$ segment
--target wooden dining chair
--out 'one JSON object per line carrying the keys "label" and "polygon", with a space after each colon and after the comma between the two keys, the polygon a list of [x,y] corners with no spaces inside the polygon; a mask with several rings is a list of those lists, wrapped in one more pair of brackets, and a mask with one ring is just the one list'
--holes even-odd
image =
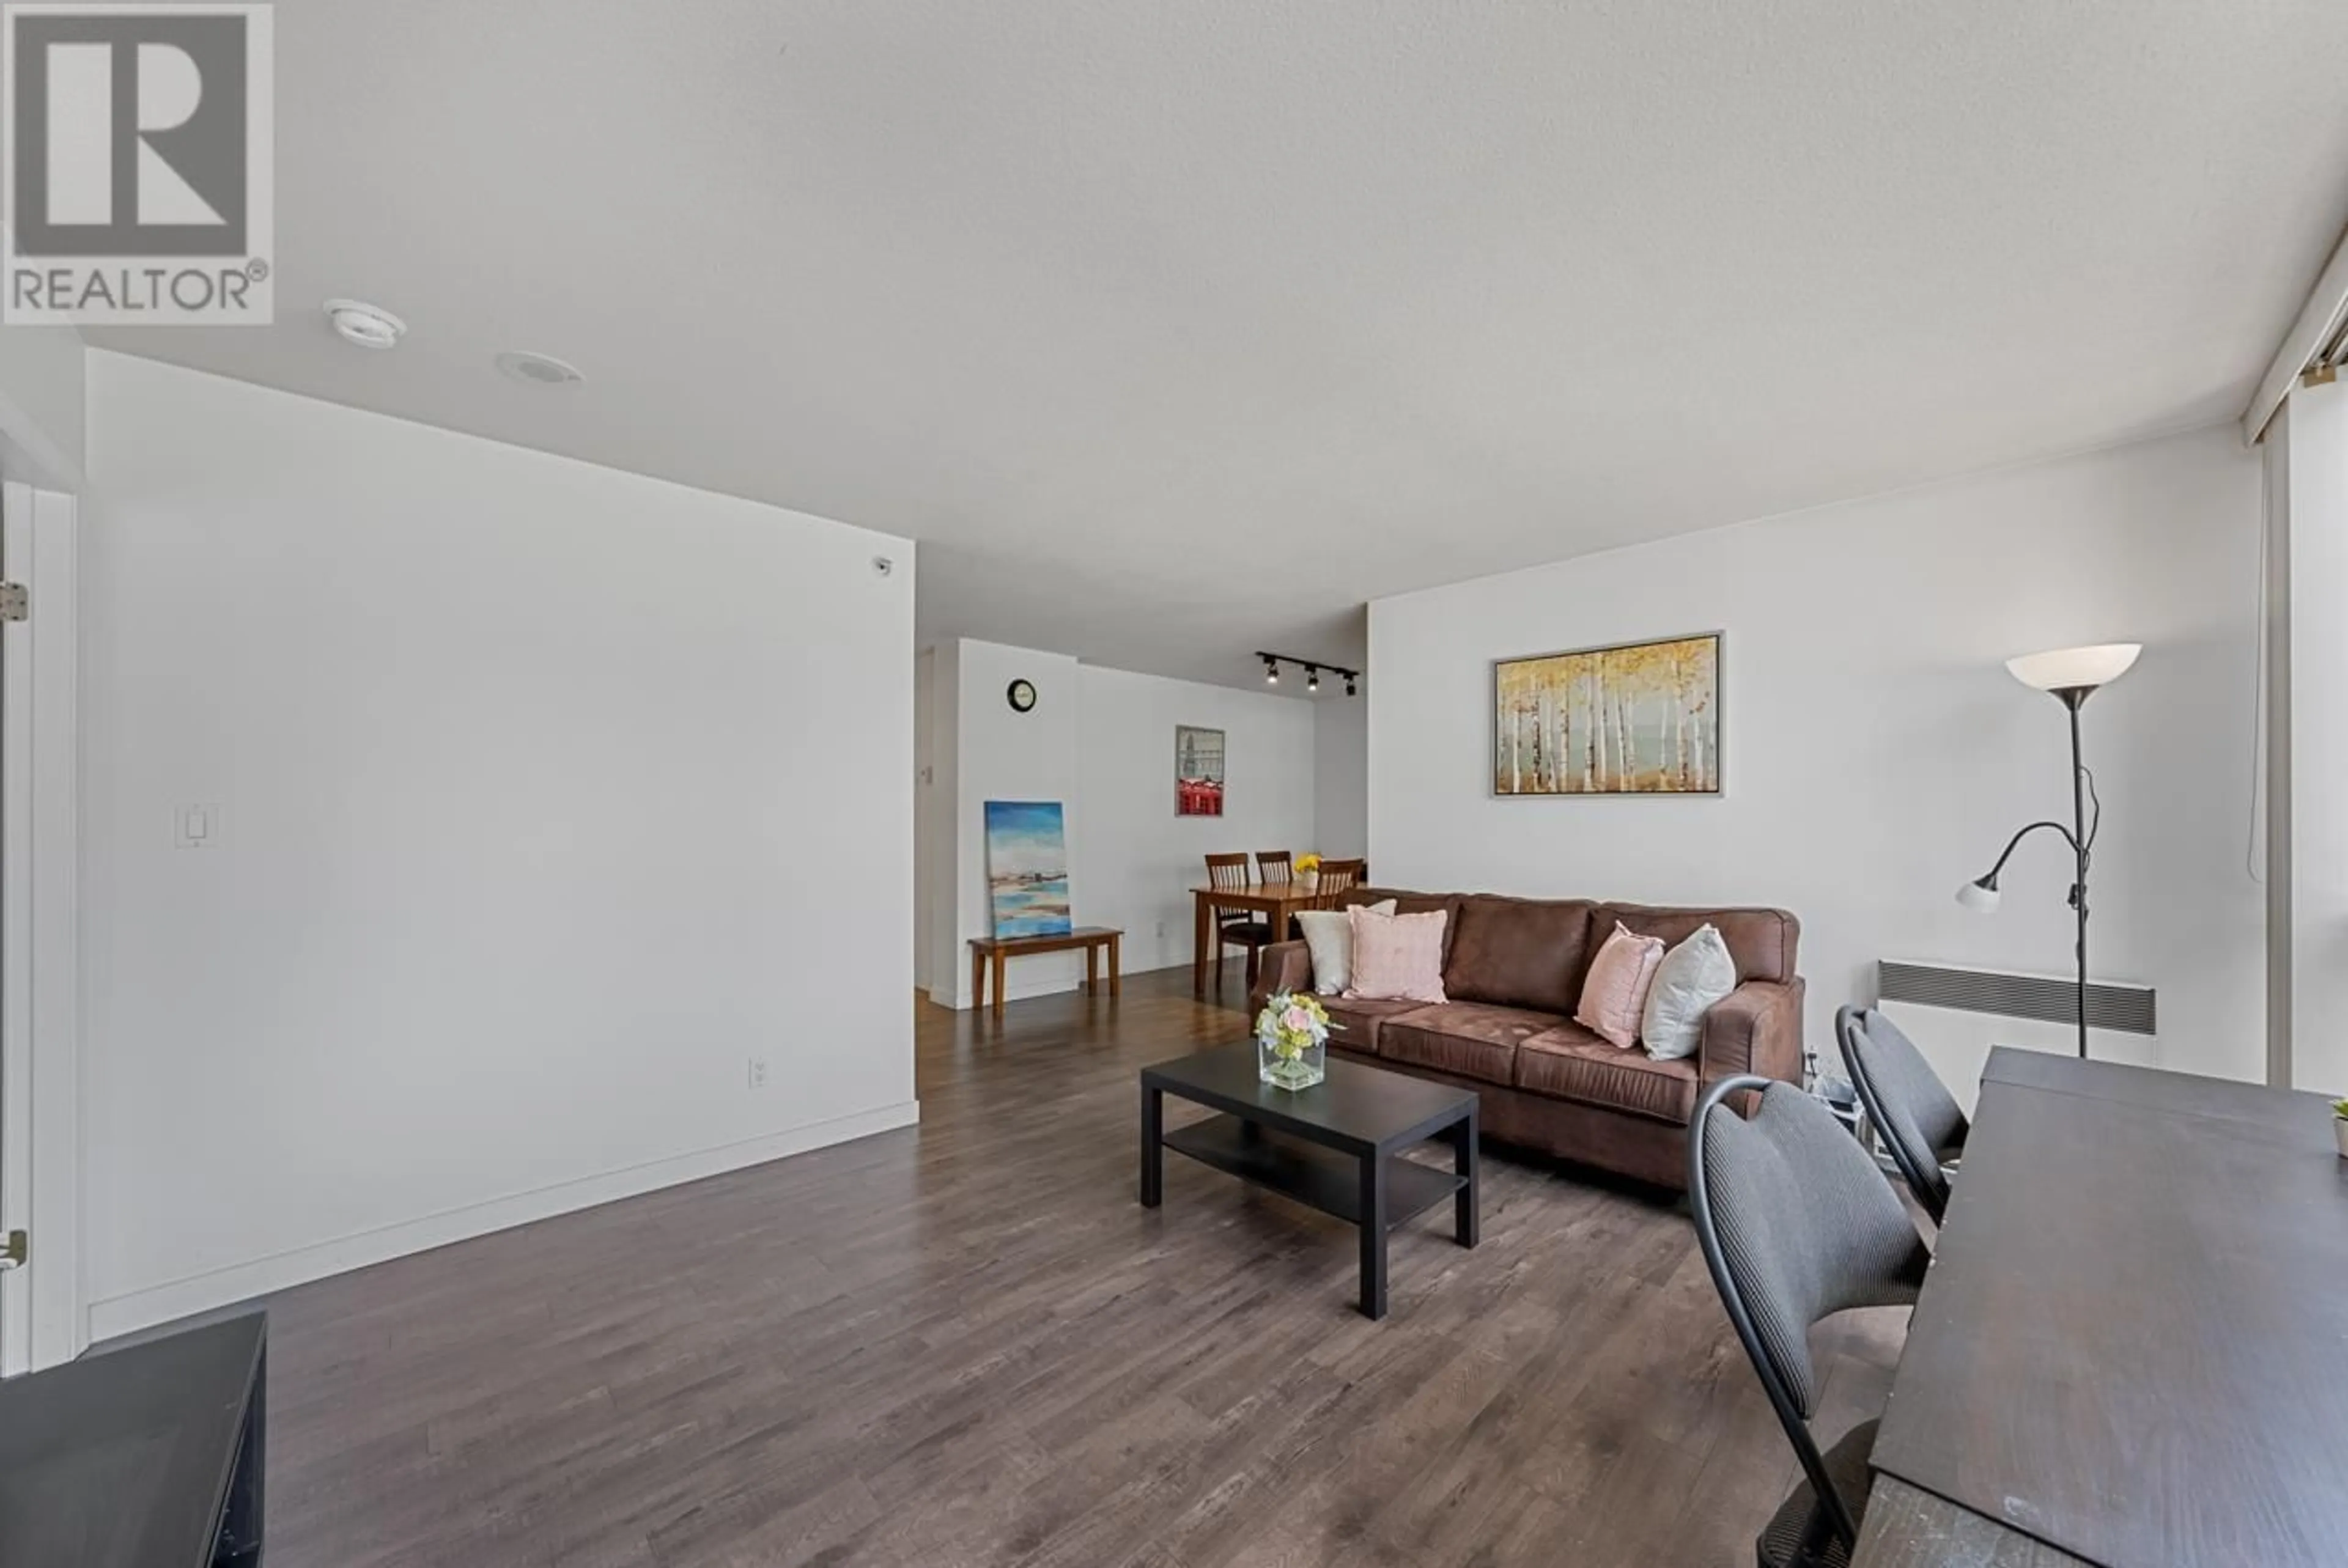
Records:
{"label": "wooden dining chair", "polygon": [[1285,883],[1292,880],[1292,856],[1290,851],[1255,852],[1260,881],[1266,883]]}
{"label": "wooden dining chair", "polygon": [[[1251,989],[1258,975],[1262,949],[1276,940],[1270,919],[1251,911],[1237,909],[1227,910],[1218,905],[1214,912],[1217,938],[1215,972],[1217,988],[1220,989],[1222,951],[1225,947],[1238,944],[1247,950],[1246,979]],[[1250,888],[1249,856],[1244,853],[1205,856],[1210,886],[1217,890],[1244,892]]]}
{"label": "wooden dining chair", "polygon": [[1324,907],[1334,907],[1337,896],[1360,885],[1366,874],[1366,860],[1355,859],[1322,860],[1318,873],[1317,885],[1323,896]]}

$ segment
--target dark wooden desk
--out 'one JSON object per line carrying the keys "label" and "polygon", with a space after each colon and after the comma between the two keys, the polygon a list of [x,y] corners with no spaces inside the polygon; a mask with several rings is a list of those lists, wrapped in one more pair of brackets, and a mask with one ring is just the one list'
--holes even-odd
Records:
{"label": "dark wooden desk", "polygon": [[1121,928],[1086,927],[1064,934],[1006,938],[971,938],[973,1009],[987,1005],[988,968],[991,963],[994,986],[993,1016],[1000,1020],[1005,1002],[1004,985],[1007,961],[1011,957],[1083,949],[1086,956],[1086,989],[1089,995],[1098,989],[1100,955],[1106,950],[1110,996],[1118,996],[1121,989]]}
{"label": "dark wooden desk", "polygon": [[1859,1568],[1933,1563],[2060,1564],[2031,1542],[2111,1568],[2211,1563],[2334,1564],[2348,1551],[2348,1178],[2321,1097],[2109,1064],[2002,1050],[1993,1054],[1934,1264],[1917,1307],[1873,1456],[1890,1507],[1869,1510]]}
{"label": "dark wooden desk", "polygon": [[0,1385],[0,1565],[28,1568],[249,1568],[262,1560],[265,1320],[257,1313],[110,1349],[100,1348],[79,1359]]}
{"label": "dark wooden desk", "polygon": [[1855,1563],[1864,1568],[2096,1568],[2069,1553],[1952,1503],[1889,1475],[1879,1475],[1873,1484]]}
{"label": "dark wooden desk", "polygon": [[2314,1099],[2239,1081],[2143,1068],[2012,1048],[1994,1049],[1982,1072],[1982,1084],[1999,1083],[2233,1122],[2253,1135],[2272,1135],[2277,1128],[2296,1128],[2306,1109],[2292,1113],[2291,1104]]}

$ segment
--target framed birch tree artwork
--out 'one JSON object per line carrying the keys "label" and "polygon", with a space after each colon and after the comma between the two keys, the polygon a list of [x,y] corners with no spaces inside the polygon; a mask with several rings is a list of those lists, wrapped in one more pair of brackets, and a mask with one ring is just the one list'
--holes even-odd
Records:
{"label": "framed birch tree artwork", "polygon": [[1506,796],[1665,794],[1718,795],[1722,788],[1719,704],[1721,634],[1709,634],[1496,661],[1495,667],[1494,794]]}

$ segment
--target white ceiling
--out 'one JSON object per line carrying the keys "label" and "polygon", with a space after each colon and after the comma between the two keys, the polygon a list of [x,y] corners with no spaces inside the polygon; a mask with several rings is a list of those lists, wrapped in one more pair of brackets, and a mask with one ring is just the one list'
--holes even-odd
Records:
{"label": "white ceiling", "polygon": [[[105,345],[917,537],[922,636],[980,635],[1166,674],[1248,682],[1255,647],[1347,659],[1369,597],[2236,415],[2348,215],[2348,6],[2338,0],[1750,0],[1739,5],[1151,0],[279,0],[278,325],[268,330],[147,329],[89,334]],[[333,339],[314,307],[342,293],[379,301],[414,324],[396,354],[365,354]],[[552,392],[499,379],[489,361],[509,346],[573,359],[591,384]]]}

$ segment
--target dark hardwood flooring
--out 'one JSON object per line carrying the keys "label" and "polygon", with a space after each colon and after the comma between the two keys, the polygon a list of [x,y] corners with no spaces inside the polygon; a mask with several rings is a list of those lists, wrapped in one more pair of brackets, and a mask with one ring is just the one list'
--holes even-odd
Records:
{"label": "dark hardwood flooring", "polygon": [[[1394,1237],[1391,1317],[1374,1325],[1354,1313],[1354,1235],[1341,1225],[1171,1155],[1161,1211],[1134,1199],[1138,1067],[1241,1033],[1239,1015],[1191,1000],[1187,968],[1130,978],[1121,1001],[1067,996],[1014,1003],[1004,1025],[922,1006],[917,1031],[922,1125],[424,1254],[285,1293],[271,1301],[269,1555],[273,1568],[699,1568],[718,1563],[1215,1568],[1230,1565],[1738,1565],[1797,1470],[1715,1298],[1684,1216],[1669,1203],[1502,1155],[1486,1160],[1481,1247],[1454,1246],[1446,1208]],[[1905,1314],[1858,1314],[1820,1330],[1828,1437],[1881,1408]]]}

